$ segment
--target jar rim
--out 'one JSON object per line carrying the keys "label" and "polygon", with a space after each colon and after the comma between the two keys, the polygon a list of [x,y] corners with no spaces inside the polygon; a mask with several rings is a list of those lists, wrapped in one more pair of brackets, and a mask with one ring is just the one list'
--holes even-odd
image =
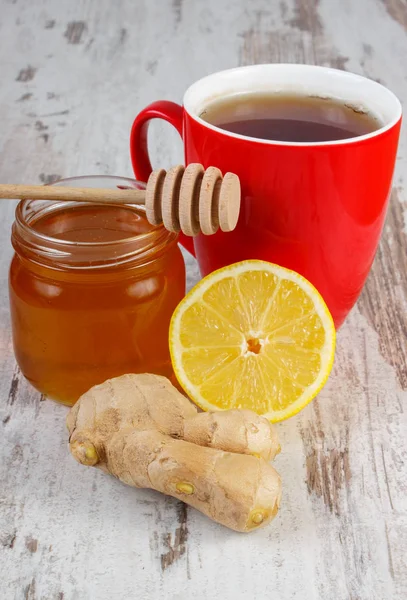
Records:
{"label": "jar rim", "polygon": [[[74,268],[76,261],[72,258],[72,253],[89,252],[93,255],[99,250],[106,250],[106,255],[99,261],[92,257],[92,265],[87,264],[86,268],[110,266],[113,261],[115,265],[131,261],[142,261],[177,239],[179,235],[169,231],[162,225],[155,226],[149,231],[116,240],[92,242],[65,240],[51,236],[35,230],[31,225],[36,221],[35,216],[44,207],[44,213],[50,211],[55,207],[90,206],[87,202],[65,202],[27,199],[19,202],[15,211],[15,223],[13,229],[13,238],[18,238],[18,244],[33,252],[36,250],[39,257],[51,259],[56,257],[56,262],[60,263],[61,259],[70,257],[69,266]],[[47,185],[53,185],[83,187],[110,187],[115,187],[122,185],[138,189],[146,189],[145,183],[126,177],[103,175],[87,175],[60,179]],[[136,208],[145,215],[145,206],[124,203],[122,207]],[[91,204],[95,207],[102,206],[113,206],[117,208],[118,204]],[[67,267],[66,261],[62,260],[61,266]],[[28,212],[31,207],[31,215],[24,214],[24,210]]]}

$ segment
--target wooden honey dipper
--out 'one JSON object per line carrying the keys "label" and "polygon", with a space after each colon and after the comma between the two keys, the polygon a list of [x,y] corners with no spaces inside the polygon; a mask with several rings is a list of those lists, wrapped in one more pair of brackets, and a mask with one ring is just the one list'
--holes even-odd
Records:
{"label": "wooden honey dipper", "polygon": [[234,173],[227,173],[222,177],[221,171],[215,167],[210,167],[205,170],[201,164],[191,163],[186,168],[180,165],[173,167],[167,172],[163,169],[156,170],[151,173],[145,190],[131,188],[109,189],[67,187],[63,186],[45,186],[0,184],[0,198],[85,202],[103,204],[145,204],[147,220],[154,225],[164,224],[165,229],[175,232],[182,231],[185,235],[194,236],[201,232],[206,235],[214,234],[219,228],[225,232],[234,230],[238,220],[240,208],[240,180]]}

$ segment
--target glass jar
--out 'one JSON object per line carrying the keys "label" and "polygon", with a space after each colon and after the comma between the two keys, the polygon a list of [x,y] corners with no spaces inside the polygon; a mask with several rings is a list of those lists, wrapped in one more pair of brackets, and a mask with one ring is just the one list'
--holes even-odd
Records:
{"label": "glass jar", "polygon": [[[171,315],[185,293],[185,268],[183,258],[177,244],[177,235],[149,224],[143,207],[132,205],[99,205],[80,203],[27,200],[18,204],[12,231],[12,242],[15,252],[10,268],[9,285],[12,328],[15,356],[23,374],[42,394],[70,406],[90,387],[109,378],[130,372],[150,372],[173,377],[168,345],[168,334]],[[53,185],[84,187],[133,187],[144,189],[144,184],[128,179],[113,177],[80,177],[62,180]]]}

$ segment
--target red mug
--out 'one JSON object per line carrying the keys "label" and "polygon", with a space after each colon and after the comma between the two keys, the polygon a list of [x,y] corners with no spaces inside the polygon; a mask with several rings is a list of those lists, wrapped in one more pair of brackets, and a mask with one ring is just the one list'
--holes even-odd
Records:
{"label": "red mug", "polygon": [[[221,267],[244,259],[263,259],[295,270],[312,282],[323,296],[333,316],[336,327],[340,326],[359,296],[372,264],[380,237],[390,195],[401,121],[401,103],[391,91],[372,80],[343,71],[317,66],[289,64],[265,64],[238,68],[212,74],[194,83],[185,93],[182,106],[168,101],[155,101],[138,114],[134,122],[131,134],[131,156],[136,179],[147,181],[151,171],[147,145],[147,130],[150,119],[161,118],[174,125],[184,141],[186,164],[197,161],[205,167],[216,166],[223,172],[232,171],[240,177],[242,192],[242,206],[237,228],[234,232],[188,238],[181,235],[180,242],[196,256],[203,276]],[[321,142],[284,142],[247,137],[221,129],[203,120],[199,116],[211,100],[235,94],[274,91],[335,98],[360,110],[367,110],[379,120],[381,126],[372,133],[344,140]]]}

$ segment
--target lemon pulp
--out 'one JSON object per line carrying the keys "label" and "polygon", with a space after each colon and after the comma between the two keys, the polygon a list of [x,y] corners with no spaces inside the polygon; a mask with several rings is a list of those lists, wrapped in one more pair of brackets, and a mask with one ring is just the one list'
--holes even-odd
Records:
{"label": "lemon pulp", "polygon": [[202,280],[183,300],[174,312],[170,329],[170,349],[174,370],[180,383],[192,400],[205,410],[251,409],[273,421],[282,420],[298,412],[317,394],[327,380],[333,363],[335,344],[335,328],[329,311],[317,290],[304,278],[295,272],[273,264],[257,260],[237,263],[214,272]]}

